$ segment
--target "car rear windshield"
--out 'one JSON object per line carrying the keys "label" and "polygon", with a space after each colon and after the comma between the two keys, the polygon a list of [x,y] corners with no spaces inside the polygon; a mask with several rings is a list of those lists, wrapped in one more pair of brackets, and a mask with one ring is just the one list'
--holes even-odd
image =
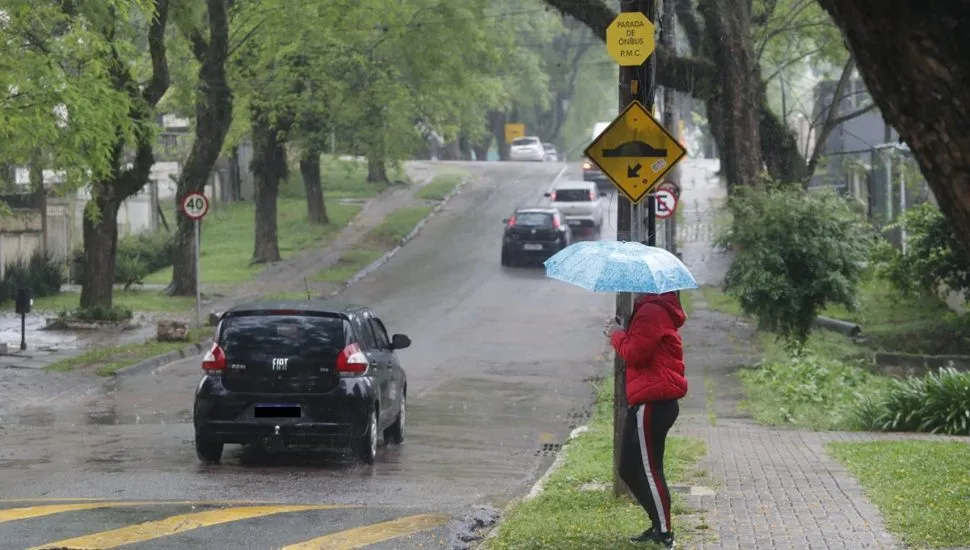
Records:
{"label": "car rear windshield", "polygon": [[557,189],[555,193],[555,202],[586,202],[591,201],[590,192],[588,189]]}
{"label": "car rear windshield", "polygon": [[537,144],[539,141],[534,138],[519,138],[512,141],[511,146],[527,146]]}
{"label": "car rear windshield", "polygon": [[547,227],[552,226],[552,214],[540,212],[519,212],[515,217],[516,225],[528,226]]}
{"label": "car rear windshield", "polygon": [[345,347],[346,341],[343,320],[339,318],[314,316],[290,315],[249,315],[251,316],[229,317],[223,323],[220,335],[220,344],[226,355],[237,359],[260,360],[277,357],[333,357]]}

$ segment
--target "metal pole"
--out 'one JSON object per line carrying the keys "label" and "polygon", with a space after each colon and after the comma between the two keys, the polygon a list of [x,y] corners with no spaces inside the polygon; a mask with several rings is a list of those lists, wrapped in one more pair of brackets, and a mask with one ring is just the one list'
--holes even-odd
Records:
{"label": "metal pole", "polygon": [[201,330],[201,290],[200,292],[201,283],[200,270],[201,272],[200,259],[200,220],[194,220],[194,236],[195,244],[194,248],[195,270],[195,282],[196,304],[196,327]]}
{"label": "metal pole", "polygon": [[[654,84],[655,56],[651,56],[642,66],[619,67],[619,112],[621,112],[634,100],[640,101],[648,111],[652,111],[655,91]],[[619,476],[619,470],[623,432],[627,410],[625,394],[625,366],[622,358],[616,355],[614,359],[614,407],[613,460],[613,492],[617,497],[629,492]],[[635,212],[630,202],[622,193],[618,193],[617,222],[617,241],[630,241],[633,234],[640,235],[642,227],[642,217],[634,218]],[[621,12],[640,12],[653,22],[657,21],[655,0],[621,0]],[[615,315],[626,323],[629,319],[632,309],[632,293],[616,293]]]}
{"label": "metal pole", "polygon": [[[663,9],[661,17],[661,41],[669,51],[676,53],[676,0],[663,0]],[[668,86],[663,88],[663,126],[680,139],[684,138],[679,133],[679,117],[677,92]],[[664,221],[665,239],[665,248],[672,253],[677,254],[676,229],[676,215],[672,215]],[[681,174],[679,164],[669,171],[669,178],[680,186]]]}
{"label": "metal pole", "polygon": [[26,314],[21,312],[21,336],[20,349],[21,351],[26,350],[27,345],[25,339],[25,324]]}

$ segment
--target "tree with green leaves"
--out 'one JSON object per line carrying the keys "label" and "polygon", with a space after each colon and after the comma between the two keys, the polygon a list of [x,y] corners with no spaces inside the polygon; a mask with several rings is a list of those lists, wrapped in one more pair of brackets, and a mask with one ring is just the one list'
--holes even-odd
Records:
{"label": "tree with green leaves", "polygon": [[[166,35],[170,0],[109,1],[96,3],[62,2],[46,5],[33,2],[7,2],[2,13],[4,64],[0,71],[0,77],[7,86],[9,108],[4,108],[3,153],[8,160],[44,162],[52,169],[65,174],[73,187],[86,186],[90,194],[83,217],[84,265],[80,303],[82,308],[111,308],[118,234],[117,215],[122,202],[139,192],[149,180],[156,132],[155,108],[169,87]],[[37,151],[43,151],[47,159],[36,159]]]}
{"label": "tree with green leaves", "polygon": [[[227,75],[227,64],[230,53],[230,0],[206,0],[204,4],[205,12],[200,14],[197,5],[192,9],[187,8],[177,22],[198,66],[194,104],[195,140],[177,180],[176,202],[180,205],[186,196],[203,190],[221,151],[232,120],[232,94]],[[173,295],[190,296],[195,295],[196,289],[193,222],[180,213],[177,217],[172,277],[168,292]]]}

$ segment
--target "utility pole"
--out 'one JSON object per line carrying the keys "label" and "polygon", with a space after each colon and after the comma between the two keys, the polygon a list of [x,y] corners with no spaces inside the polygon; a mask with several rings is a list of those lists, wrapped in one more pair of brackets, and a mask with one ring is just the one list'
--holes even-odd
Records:
{"label": "utility pole", "polygon": [[[619,66],[619,112],[623,112],[632,101],[639,101],[649,111],[653,110],[655,89],[654,82],[655,58],[652,54],[641,66]],[[619,476],[620,453],[627,408],[625,396],[625,366],[621,357],[616,353],[614,361],[614,477],[613,491],[617,497],[628,491]],[[641,205],[633,205],[622,193],[617,192],[618,202],[616,228],[618,241],[643,241],[643,219]],[[655,0],[621,0],[621,12],[641,12],[652,22],[657,22]],[[628,322],[632,309],[633,294],[629,293],[617,293],[615,310],[616,316],[624,322]],[[654,202],[652,195],[646,201],[649,207],[648,218],[653,221]],[[655,232],[648,227],[647,238],[649,244],[655,242]]]}
{"label": "utility pole", "polygon": [[[663,9],[661,17],[661,42],[666,48],[668,52],[676,53],[676,14],[675,9],[677,0],[663,0]],[[684,139],[679,134],[679,108],[677,92],[670,87],[664,86],[663,91],[663,125],[680,139]],[[676,214],[666,219],[664,223],[665,231],[665,242],[667,250],[677,255],[677,245]],[[681,179],[681,171],[679,165],[670,170],[670,179],[677,184],[679,189],[682,184]]]}

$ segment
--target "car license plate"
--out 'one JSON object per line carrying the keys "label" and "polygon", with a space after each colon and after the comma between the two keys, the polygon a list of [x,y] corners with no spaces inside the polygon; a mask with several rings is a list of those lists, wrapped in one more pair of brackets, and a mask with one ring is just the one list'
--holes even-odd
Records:
{"label": "car license plate", "polygon": [[540,244],[536,244],[528,243],[523,245],[523,249],[532,251],[537,250],[542,250],[543,246]]}
{"label": "car license plate", "polygon": [[254,416],[257,418],[298,418],[302,416],[302,411],[300,405],[284,403],[259,403],[254,406]]}

